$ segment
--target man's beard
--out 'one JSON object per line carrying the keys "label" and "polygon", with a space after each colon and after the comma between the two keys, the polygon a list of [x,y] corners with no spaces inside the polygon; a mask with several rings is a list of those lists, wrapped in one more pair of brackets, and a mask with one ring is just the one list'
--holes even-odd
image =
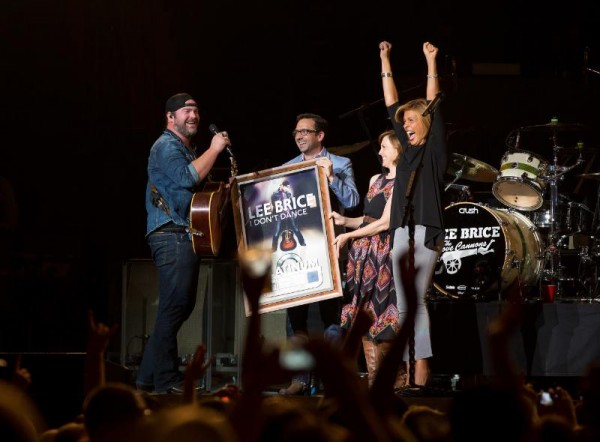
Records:
{"label": "man's beard", "polygon": [[197,126],[193,129],[188,129],[187,125],[185,123],[182,125],[175,124],[175,127],[179,133],[188,138],[190,138],[196,134],[198,129]]}

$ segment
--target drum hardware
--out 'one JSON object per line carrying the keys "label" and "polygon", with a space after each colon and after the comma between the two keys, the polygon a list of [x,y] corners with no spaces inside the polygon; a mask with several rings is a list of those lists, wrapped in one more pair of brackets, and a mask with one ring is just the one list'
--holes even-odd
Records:
{"label": "drum hardware", "polygon": [[469,186],[450,183],[446,186],[444,190],[445,192],[449,190],[449,189],[458,191],[458,201],[454,201],[454,202],[465,201],[470,201],[472,198],[472,194],[471,194]]}
{"label": "drum hardware", "polygon": [[596,246],[596,241],[594,237],[584,236],[574,239],[572,235],[565,235],[559,239],[558,258],[557,293],[557,299],[564,302],[573,301],[577,302],[598,300],[599,279],[597,258],[593,251]]}
{"label": "drum hardware", "polygon": [[[553,158],[553,162],[546,167],[541,178],[549,187],[550,193],[548,245],[545,250],[544,255],[542,276],[540,279],[540,284],[552,285],[556,286],[559,279],[559,275],[560,255],[558,255],[557,237],[559,231],[557,223],[558,219],[558,214],[557,210],[559,206],[558,181],[563,178],[565,174],[584,162],[580,149],[578,158],[574,164],[570,166],[559,166],[558,161],[558,152],[563,148],[557,145],[557,132],[561,130],[581,130],[584,126],[569,124],[559,124],[557,119],[553,118],[550,124],[522,128],[521,130],[552,130]],[[561,291],[559,286],[556,295],[559,300],[561,297]],[[541,201],[539,205],[537,208],[541,207]]]}

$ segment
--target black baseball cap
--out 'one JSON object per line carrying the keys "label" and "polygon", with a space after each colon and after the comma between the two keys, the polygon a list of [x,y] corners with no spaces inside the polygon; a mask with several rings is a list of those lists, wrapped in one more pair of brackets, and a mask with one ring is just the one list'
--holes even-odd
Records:
{"label": "black baseball cap", "polygon": [[[179,93],[172,96],[166,101],[165,108],[165,112],[174,112],[183,107],[188,106],[194,106],[198,107],[197,103],[192,96],[186,93]],[[194,103],[186,103],[191,100]]]}

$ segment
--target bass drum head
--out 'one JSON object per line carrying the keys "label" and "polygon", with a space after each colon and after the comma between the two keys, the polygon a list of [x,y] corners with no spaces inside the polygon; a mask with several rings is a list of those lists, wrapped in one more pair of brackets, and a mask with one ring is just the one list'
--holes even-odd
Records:
{"label": "bass drum head", "polygon": [[523,215],[504,209],[496,209],[473,203],[455,203],[446,207],[444,213],[445,235],[444,245],[436,266],[433,277],[434,287],[440,292],[454,298],[469,299],[481,298],[485,294],[497,291],[499,281],[501,290],[505,290],[518,278],[524,284],[532,283],[537,277],[541,266],[541,240],[530,220]]}

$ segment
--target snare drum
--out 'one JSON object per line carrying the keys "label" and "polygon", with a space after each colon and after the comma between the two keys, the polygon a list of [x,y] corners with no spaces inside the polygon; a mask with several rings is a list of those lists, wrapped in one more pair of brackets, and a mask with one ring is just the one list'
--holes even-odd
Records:
{"label": "snare drum", "polygon": [[520,150],[518,151],[506,152],[502,158],[500,170],[492,189],[495,197],[506,206],[516,209],[528,211],[539,209],[543,202],[543,193],[545,186],[545,182],[543,178],[548,163],[535,154],[527,151]]}
{"label": "snare drum", "polygon": [[[544,201],[541,207],[537,210],[530,213],[534,224],[541,232],[546,233],[550,231],[552,227],[551,205],[551,201]],[[555,223],[555,228],[560,232],[566,232],[568,227],[568,221],[566,207],[562,202],[555,209],[554,217]]]}
{"label": "snare drum", "polygon": [[[566,202],[560,201],[555,210],[554,218],[556,222],[554,226],[557,231],[563,233],[586,232],[590,231],[593,212],[584,205],[580,203],[568,201]],[[550,205],[550,201],[544,201],[540,209],[535,211],[531,212],[533,222],[540,231],[545,233],[551,230],[552,226],[552,221]]]}
{"label": "snare drum", "polygon": [[437,290],[454,298],[462,298],[477,297],[497,289],[500,280],[502,291],[508,289],[515,280],[524,285],[534,286],[541,272],[543,260],[543,241],[532,222],[524,215],[511,209],[497,209],[474,203],[460,202],[447,206],[444,213],[445,235],[444,247],[436,265],[433,278],[434,285]]}

